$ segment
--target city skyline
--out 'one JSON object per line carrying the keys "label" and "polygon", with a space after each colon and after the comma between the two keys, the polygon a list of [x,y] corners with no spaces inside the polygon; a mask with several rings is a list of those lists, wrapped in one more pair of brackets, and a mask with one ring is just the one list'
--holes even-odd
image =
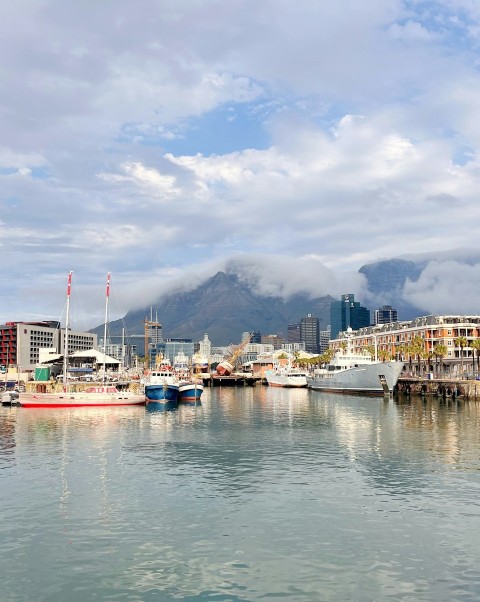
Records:
{"label": "city skyline", "polygon": [[[480,257],[475,226],[478,215],[478,115],[480,9],[469,1],[372,0],[368,5],[349,0],[335,4],[311,0],[226,3],[215,0],[165,2],[61,3],[55,0],[23,0],[0,7],[0,47],[3,57],[0,110],[1,243],[4,256],[0,293],[0,320],[60,319],[67,271],[72,270],[85,318],[72,316],[81,328],[102,322],[104,278],[111,271],[115,318],[140,305],[147,306],[167,291],[192,289],[220,269],[236,269],[262,292],[284,296],[300,291],[317,296],[352,291],[365,303],[365,281],[357,269],[379,259],[411,255],[428,257],[424,274],[418,282],[408,282],[400,293],[425,308],[428,299],[456,300],[459,311],[470,311],[480,288]],[[457,259],[458,249],[475,256],[473,261]]]}

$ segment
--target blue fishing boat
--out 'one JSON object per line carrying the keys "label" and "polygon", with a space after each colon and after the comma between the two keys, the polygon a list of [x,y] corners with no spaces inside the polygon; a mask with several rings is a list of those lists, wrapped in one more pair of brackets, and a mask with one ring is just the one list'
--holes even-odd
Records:
{"label": "blue fishing boat", "polygon": [[172,409],[178,405],[179,393],[179,384],[178,380],[171,370],[164,368],[165,369],[153,370],[150,374],[148,379],[145,383],[145,398],[147,409]]}
{"label": "blue fishing boat", "polygon": [[179,402],[189,404],[197,404],[201,403],[201,396],[204,388],[202,384],[193,380],[188,382],[179,382]]}

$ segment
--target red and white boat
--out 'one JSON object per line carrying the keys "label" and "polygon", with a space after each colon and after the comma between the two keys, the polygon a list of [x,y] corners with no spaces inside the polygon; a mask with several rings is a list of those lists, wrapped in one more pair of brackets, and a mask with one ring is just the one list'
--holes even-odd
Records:
{"label": "red and white boat", "polygon": [[[120,390],[114,386],[105,384],[97,386],[92,386],[80,391],[74,391],[68,381],[68,336],[70,325],[70,300],[72,277],[71,270],[68,275],[66,317],[65,338],[63,368],[63,383],[61,391],[49,392],[24,392],[19,394],[18,405],[27,408],[66,408],[79,407],[140,405],[145,404],[145,395]],[[110,283],[110,272],[107,276],[105,324],[107,324]],[[103,342],[106,344],[106,333]]]}
{"label": "red and white boat", "polygon": [[141,405],[145,405],[145,396],[132,393],[128,391],[122,391],[113,386],[96,386],[87,388],[83,391],[73,392],[66,391],[49,393],[19,393],[18,404],[26,408],[48,408],[71,407],[114,406]]}

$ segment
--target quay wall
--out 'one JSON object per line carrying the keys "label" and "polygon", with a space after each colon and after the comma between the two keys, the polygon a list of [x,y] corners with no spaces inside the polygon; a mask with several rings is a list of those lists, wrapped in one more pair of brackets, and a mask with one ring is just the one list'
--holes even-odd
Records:
{"label": "quay wall", "polygon": [[397,384],[395,392],[399,394],[409,394],[444,397],[461,397],[465,399],[480,400],[480,381],[476,380],[448,379],[429,379],[410,377],[400,377]]}

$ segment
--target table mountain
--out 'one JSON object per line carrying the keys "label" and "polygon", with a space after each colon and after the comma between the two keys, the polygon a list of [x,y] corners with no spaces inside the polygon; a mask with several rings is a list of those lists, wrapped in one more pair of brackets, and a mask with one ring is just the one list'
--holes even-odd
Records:
{"label": "table mountain", "polygon": [[[286,337],[288,324],[298,322],[309,313],[319,318],[320,328],[324,330],[330,322],[330,307],[331,297],[324,297],[313,299],[301,294],[294,295],[287,300],[278,297],[264,296],[257,294],[235,275],[219,272],[193,291],[169,294],[161,298],[158,303],[152,306],[152,311],[162,325],[164,338],[188,338],[199,342],[207,332],[214,345],[224,346],[240,340],[244,331],[259,331],[263,334],[278,334]],[[123,327],[128,335],[142,335],[144,328],[143,321],[150,316],[151,307],[128,312],[124,318],[110,323],[109,328],[110,336],[120,336]],[[99,326],[93,330],[102,338],[104,327]]]}

